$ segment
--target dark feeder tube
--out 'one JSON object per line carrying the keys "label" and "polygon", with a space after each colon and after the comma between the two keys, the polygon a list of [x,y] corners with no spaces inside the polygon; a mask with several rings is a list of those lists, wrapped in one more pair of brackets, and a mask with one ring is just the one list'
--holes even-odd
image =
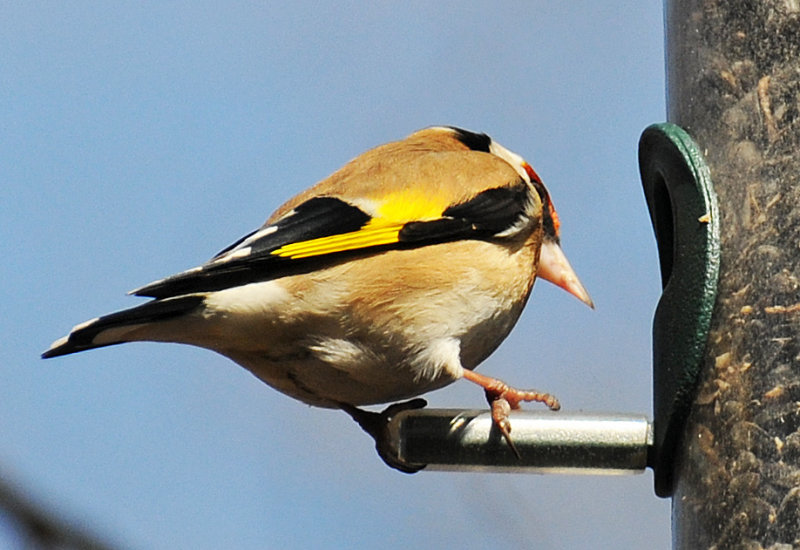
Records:
{"label": "dark feeder tube", "polygon": [[685,128],[705,154],[718,197],[721,216],[721,264],[718,293],[699,387],[679,453],[673,508],[674,548],[792,548],[800,542],[800,2],[793,0],[666,0],[668,120]]}

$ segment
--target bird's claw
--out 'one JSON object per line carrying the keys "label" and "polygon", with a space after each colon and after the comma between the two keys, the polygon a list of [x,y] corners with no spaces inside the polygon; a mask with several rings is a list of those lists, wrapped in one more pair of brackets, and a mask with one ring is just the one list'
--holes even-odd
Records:
{"label": "bird's claw", "polygon": [[510,403],[507,399],[500,397],[491,399],[487,391],[487,399],[490,402],[492,419],[494,424],[499,430],[517,459],[521,459],[521,456],[512,439],[510,434],[511,428],[509,417],[512,407]]}
{"label": "bird's claw", "polygon": [[491,409],[492,420],[499,430],[517,459],[522,458],[511,436],[511,425],[509,417],[511,411],[519,409],[521,402],[542,402],[551,410],[556,411],[560,409],[560,404],[557,398],[553,395],[533,390],[519,390],[509,386],[500,380],[491,378],[489,383],[484,386],[486,397]]}

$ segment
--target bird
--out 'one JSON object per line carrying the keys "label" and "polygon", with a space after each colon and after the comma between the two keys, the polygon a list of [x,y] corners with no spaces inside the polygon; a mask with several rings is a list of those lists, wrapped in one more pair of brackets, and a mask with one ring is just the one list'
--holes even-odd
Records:
{"label": "bird", "polygon": [[518,389],[474,370],[502,343],[518,320],[537,277],[554,283],[593,308],[593,302],[560,247],[560,223],[548,191],[529,163],[485,134],[450,126],[432,126],[374,148],[354,158],[336,172],[282,204],[261,227],[234,242],[201,265],[135,289],[128,294],[150,299],[138,306],[101,316],[75,326],[68,335],[55,341],[41,357],[50,358],[121,343],[144,341],[182,343],[212,350],[238,363],[274,389],[309,405],[342,409],[352,415],[361,407],[412,398],[465,378],[484,389],[494,422],[516,455],[508,413],[524,402],[539,402],[556,411],[561,405],[550,393]]}

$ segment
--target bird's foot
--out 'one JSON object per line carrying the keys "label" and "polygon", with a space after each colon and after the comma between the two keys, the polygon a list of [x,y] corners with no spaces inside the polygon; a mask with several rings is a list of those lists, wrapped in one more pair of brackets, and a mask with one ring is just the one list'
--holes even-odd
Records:
{"label": "bird's foot", "polygon": [[390,467],[405,473],[415,473],[424,468],[424,465],[409,465],[398,460],[396,450],[393,445],[389,434],[388,427],[390,422],[394,416],[403,411],[423,408],[428,404],[424,399],[418,398],[404,402],[392,404],[380,413],[363,410],[346,403],[339,403],[340,408],[353,418],[360,427],[375,440],[375,447],[382,460]]}
{"label": "bird's foot", "polygon": [[555,411],[560,409],[560,404],[556,397],[550,394],[532,390],[520,390],[509,386],[500,380],[479,374],[465,369],[464,378],[484,388],[487,400],[491,408],[491,413],[493,421],[517,458],[522,458],[511,437],[511,427],[509,416],[511,410],[520,409],[520,402],[542,402],[550,409]]}

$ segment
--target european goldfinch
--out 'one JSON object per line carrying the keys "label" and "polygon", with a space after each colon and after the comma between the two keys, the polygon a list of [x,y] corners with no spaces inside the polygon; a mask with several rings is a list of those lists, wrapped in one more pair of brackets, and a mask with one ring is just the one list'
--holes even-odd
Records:
{"label": "european goldfinch", "polygon": [[590,306],[592,302],[560,249],[558,218],[545,186],[528,163],[486,135],[451,127],[431,127],[363,153],[327,178],[283,204],[262,227],[235,242],[203,265],[136,289],[130,294],[153,298],[142,305],[81,323],[42,355],[47,358],[125,342],[150,341],[185,343],[213,350],[237,362],[272,387],[303,402],[316,406],[351,410],[355,406],[384,403],[420,395],[464,378],[484,387],[497,424],[511,446],[507,414],[522,401],[540,401],[557,410],[557,399],[545,393],[515,390],[500,381],[472,372],[506,337],[518,319],[537,276],[557,284]]}

